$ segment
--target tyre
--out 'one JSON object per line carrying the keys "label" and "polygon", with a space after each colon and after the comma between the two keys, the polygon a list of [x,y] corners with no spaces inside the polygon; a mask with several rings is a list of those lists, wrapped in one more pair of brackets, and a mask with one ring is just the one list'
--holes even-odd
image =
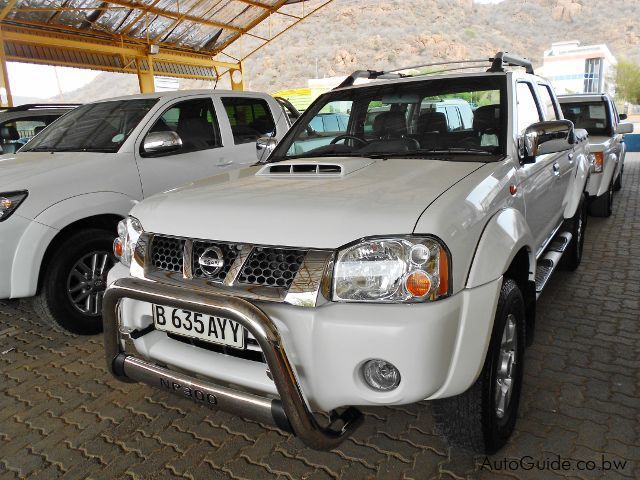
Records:
{"label": "tyre", "polygon": [[522,294],[515,281],[505,277],[501,290],[492,335],[482,371],[474,384],[465,392],[459,395],[433,402],[433,410],[436,429],[445,436],[450,444],[466,448],[478,453],[489,454],[495,453],[507,442],[515,427],[522,384],[525,341],[525,308]]}
{"label": "tyre", "polygon": [[603,194],[597,197],[590,202],[589,208],[589,212],[592,216],[599,217],[609,217],[612,213],[614,185],[613,181],[609,186],[608,190]]}
{"label": "tyre", "polygon": [[620,191],[622,187],[622,179],[623,173],[622,168],[616,179],[613,185],[613,190],[616,191]]}
{"label": "tyre", "polygon": [[90,229],[74,233],[57,246],[43,275],[42,285],[39,293],[32,302],[34,310],[44,321],[54,323],[71,332],[81,334],[96,334],[102,332],[102,299],[106,285],[106,277],[109,270],[117,261],[111,250],[115,235],[104,230]]}
{"label": "tyre", "polygon": [[573,218],[568,219],[567,226],[572,235],[572,240],[562,256],[560,266],[564,270],[573,271],[577,269],[581,262],[583,250],[586,227],[587,227],[587,215],[586,200],[584,195]]}

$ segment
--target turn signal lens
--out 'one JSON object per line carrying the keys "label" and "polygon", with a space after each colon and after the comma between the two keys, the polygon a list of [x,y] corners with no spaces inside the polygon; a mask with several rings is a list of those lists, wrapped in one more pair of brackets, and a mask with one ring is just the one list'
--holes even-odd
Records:
{"label": "turn signal lens", "polygon": [[408,292],[415,297],[422,297],[426,295],[430,292],[432,285],[431,279],[429,277],[425,272],[421,271],[414,271],[407,276],[405,280],[405,285]]}
{"label": "turn signal lens", "polygon": [[447,295],[449,292],[449,262],[448,257],[444,249],[441,249],[439,256],[440,266],[439,287],[438,291],[439,295]]}
{"label": "turn signal lens", "polygon": [[122,240],[119,238],[115,238],[113,246],[113,250],[115,255],[118,259],[122,258],[124,250]]}
{"label": "turn signal lens", "polygon": [[593,158],[594,172],[599,173],[603,171],[603,152],[594,152],[593,154]]}

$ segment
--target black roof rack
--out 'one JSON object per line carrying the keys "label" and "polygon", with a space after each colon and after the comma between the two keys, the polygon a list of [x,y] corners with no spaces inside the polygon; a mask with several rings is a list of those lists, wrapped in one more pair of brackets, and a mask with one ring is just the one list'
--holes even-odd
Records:
{"label": "black roof rack", "polygon": [[533,64],[527,59],[516,55],[510,54],[507,52],[498,52],[494,57],[489,60],[492,62],[489,72],[504,72],[504,65],[511,66],[519,66],[525,68],[527,74],[534,74]]}
{"label": "black roof rack", "polygon": [[[386,79],[412,77],[473,68],[479,68],[485,66],[488,61],[491,65],[487,72],[504,72],[504,66],[520,66],[525,68],[527,73],[534,74],[533,66],[530,61],[524,58],[504,52],[498,52],[494,57],[490,58],[467,60],[437,62],[400,68],[386,71],[366,70],[359,70],[354,72],[334,89],[338,89],[354,85],[356,79],[362,78],[369,79]],[[449,66],[452,65],[460,65],[452,68],[445,68],[440,70],[412,75],[399,73],[403,71],[428,67],[439,66]]]}
{"label": "black roof rack", "polygon": [[2,110],[5,112],[11,112],[26,111],[36,109],[72,109],[77,107],[82,104],[25,104],[14,107],[12,107]]}

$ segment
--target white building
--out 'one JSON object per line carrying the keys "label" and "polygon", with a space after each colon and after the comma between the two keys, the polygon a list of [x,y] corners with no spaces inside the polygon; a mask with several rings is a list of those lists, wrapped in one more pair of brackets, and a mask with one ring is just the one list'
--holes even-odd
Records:
{"label": "white building", "polygon": [[558,94],[575,93],[597,93],[604,92],[614,94],[614,83],[613,79],[614,71],[617,60],[605,44],[581,46],[579,40],[553,43],[550,50],[544,52],[543,68],[541,74],[550,80]]}

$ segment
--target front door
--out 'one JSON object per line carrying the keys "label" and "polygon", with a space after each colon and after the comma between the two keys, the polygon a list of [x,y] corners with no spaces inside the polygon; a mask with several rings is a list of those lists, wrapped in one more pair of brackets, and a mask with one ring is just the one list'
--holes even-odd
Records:
{"label": "front door", "polygon": [[[136,157],[141,179],[144,197],[202,178],[214,175],[230,168],[233,162],[228,149],[223,147],[218,120],[219,116],[209,95],[175,102],[167,107],[147,131],[142,134],[136,153]],[[172,131],[178,134],[182,142],[182,148],[167,153],[149,154],[143,151],[144,137],[150,132],[160,132],[163,131]]]}

